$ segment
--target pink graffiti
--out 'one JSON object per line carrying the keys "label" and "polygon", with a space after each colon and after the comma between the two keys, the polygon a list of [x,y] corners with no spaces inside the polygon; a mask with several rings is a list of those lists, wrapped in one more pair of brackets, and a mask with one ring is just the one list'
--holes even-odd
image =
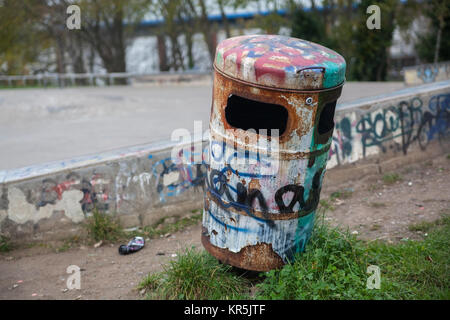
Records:
{"label": "pink graffiti", "polygon": [[259,36],[244,36],[227,39],[220,43],[217,50],[223,52],[223,61],[225,62],[229,56],[236,55],[236,67],[239,73],[244,58],[247,59],[245,63],[249,63],[248,58],[253,59],[254,72],[257,80],[262,76],[269,73],[283,82],[286,76],[286,72],[295,72],[305,66],[309,66],[316,65],[323,66],[332,64],[341,65],[345,63],[344,59],[329,49],[319,45],[298,39],[279,36],[267,35]]}
{"label": "pink graffiti", "polygon": [[70,189],[72,185],[76,184],[78,182],[74,181],[70,180],[71,181],[65,181],[59,184],[51,189],[57,193],[58,200],[61,200],[63,192]]}
{"label": "pink graffiti", "polygon": [[[58,200],[61,200],[64,192],[71,189],[72,186],[80,183],[80,181],[74,180],[68,180],[60,183],[50,189],[52,191],[56,192]],[[95,185],[104,185],[104,181],[102,179],[101,175],[97,174],[93,176],[89,182],[93,189]],[[105,189],[100,192],[96,193],[98,198],[100,196],[101,199],[105,201],[109,199],[108,193],[107,192],[107,188],[103,188]],[[90,193],[86,192],[85,192],[83,197],[83,201],[85,201],[88,203],[92,203],[92,200],[90,198]],[[48,191],[50,190],[45,190]]]}

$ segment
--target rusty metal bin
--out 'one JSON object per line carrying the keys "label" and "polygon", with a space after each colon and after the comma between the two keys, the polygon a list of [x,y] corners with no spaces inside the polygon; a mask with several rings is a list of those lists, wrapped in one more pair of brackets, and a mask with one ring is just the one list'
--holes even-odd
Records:
{"label": "rusty metal bin", "polygon": [[211,254],[224,263],[248,270],[266,271],[280,267],[293,257],[295,253],[303,251],[312,231],[333,132],[335,107],[345,79],[345,60],[336,52],[314,43],[289,37],[268,35],[251,35],[227,39],[218,44],[214,64],[214,84],[210,123],[209,162],[207,172],[202,225],[202,244]]}

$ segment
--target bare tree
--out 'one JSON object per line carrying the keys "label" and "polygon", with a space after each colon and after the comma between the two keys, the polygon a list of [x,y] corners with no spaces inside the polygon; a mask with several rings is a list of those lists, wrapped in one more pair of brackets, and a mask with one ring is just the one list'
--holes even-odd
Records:
{"label": "bare tree", "polygon": [[217,30],[213,23],[208,19],[208,9],[206,5],[205,0],[196,0],[198,1],[190,0],[185,0],[190,10],[190,15],[194,20],[198,31],[202,33],[205,43],[206,43],[210,59],[212,62],[214,57],[217,41],[216,34]]}
{"label": "bare tree", "polygon": [[447,21],[448,24],[448,21],[450,13],[450,1],[448,0],[433,0],[432,3],[433,8],[435,11],[437,15],[438,22],[439,22],[435,48],[434,59],[434,63],[437,63],[439,60],[439,54],[441,43],[442,34],[442,30],[443,30]]}
{"label": "bare tree", "polygon": [[228,39],[231,35],[229,23],[227,16],[225,12],[225,6],[230,4],[230,1],[226,0],[217,0],[218,5],[220,12],[222,20],[226,34],[226,36]]}
{"label": "bare tree", "polygon": [[[126,72],[126,45],[125,41],[139,22],[147,12],[150,0],[80,0],[75,2],[80,6],[82,15],[80,35],[80,39],[76,38],[81,45],[81,40],[89,45],[100,57],[107,72]],[[92,70],[94,61],[94,57],[91,50],[90,59],[90,69]],[[126,79],[118,79],[117,83],[125,83]],[[61,0],[67,5],[69,5],[68,0]]]}

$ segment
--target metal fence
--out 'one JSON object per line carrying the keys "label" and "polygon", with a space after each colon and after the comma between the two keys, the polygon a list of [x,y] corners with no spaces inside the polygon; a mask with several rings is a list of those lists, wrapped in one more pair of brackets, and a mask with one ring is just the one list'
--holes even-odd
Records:
{"label": "metal fence", "polygon": [[211,75],[211,71],[199,71],[191,70],[180,72],[158,72],[141,74],[139,73],[69,73],[61,74],[55,73],[31,75],[0,75],[0,86],[13,87],[33,86],[44,87],[57,87],[78,86],[82,85],[91,86],[125,85],[137,82],[181,82],[197,80],[207,76]]}

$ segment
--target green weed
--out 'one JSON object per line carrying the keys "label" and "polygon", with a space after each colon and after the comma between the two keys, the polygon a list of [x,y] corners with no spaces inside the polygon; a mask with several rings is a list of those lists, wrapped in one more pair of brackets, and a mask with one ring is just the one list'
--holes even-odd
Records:
{"label": "green weed", "polygon": [[[166,217],[161,219],[153,225],[144,227],[142,231],[137,232],[133,233],[133,234],[151,238],[156,238],[170,233],[174,233],[183,230],[188,227],[194,225],[198,224],[202,219],[202,215],[200,212],[199,214],[195,214],[188,217],[179,218],[177,217]],[[167,219],[174,218],[177,220],[172,223],[167,223]]]}
{"label": "green weed", "polygon": [[248,287],[247,280],[231,272],[231,267],[220,263],[206,251],[198,251],[193,247],[179,254],[176,260],[171,261],[165,268],[163,272],[154,274],[147,275],[139,285],[139,289],[145,289],[147,292],[146,299],[185,299],[190,300],[209,299],[242,299],[248,297]]}
{"label": "green weed", "polygon": [[[306,247],[306,251],[292,263],[288,264],[278,271],[271,271],[265,275],[264,281],[258,285],[257,297],[264,299],[446,299],[450,299],[450,257],[447,250],[450,245],[450,221],[449,217],[443,217],[439,223],[435,223],[428,237],[422,241],[406,241],[394,245],[381,242],[374,242],[367,244],[338,229],[329,227],[322,222],[317,225],[310,242]],[[370,290],[366,288],[366,269],[368,265],[378,265],[381,271],[381,288]]]}
{"label": "green weed", "polygon": [[85,225],[88,233],[88,237],[92,240],[97,241],[103,240],[104,241],[115,241],[125,237],[120,224],[117,219],[113,216],[109,214],[100,211],[95,207],[92,212],[92,216],[87,219]]}
{"label": "green weed", "polygon": [[[260,274],[259,283],[255,285],[247,279],[236,275],[231,267],[221,264],[206,252],[201,252],[191,249],[182,253],[161,272],[149,275],[142,280],[139,288],[147,291],[146,298],[153,299],[330,299],[450,299],[450,256],[447,251],[450,246],[450,218],[445,213],[438,222],[425,225],[430,235],[423,241],[407,240],[397,244],[389,244],[378,241],[366,243],[345,231],[329,226],[318,212],[320,218],[316,223],[312,236],[303,253],[297,255],[294,260],[280,269]],[[381,286],[380,290],[367,288],[367,280],[369,276],[366,272],[369,265],[379,266],[381,273]],[[317,212],[326,211],[323,207]],[[423,226],[417,229],[425,230]]]}
{"label": "green weed", "polygon": [[402,179],[401,175],[400,175],[396,173],[387,173],[383,175],[382,179],[385,184],[393,184],[398,181],[401,181]]}
{"label": "green weed", "polygon": [[12,246],[8,237],[1,235],[0,236],[0,252],[8,252],[12,250]]}
{"label": "green weed", "polygon": [[344,190],[339,190],[332,193],[331,192],[330,198],[331,200],[340,199],[347,199],[351,197],[353,193],[353,190],[349,189],[342,189]]}

